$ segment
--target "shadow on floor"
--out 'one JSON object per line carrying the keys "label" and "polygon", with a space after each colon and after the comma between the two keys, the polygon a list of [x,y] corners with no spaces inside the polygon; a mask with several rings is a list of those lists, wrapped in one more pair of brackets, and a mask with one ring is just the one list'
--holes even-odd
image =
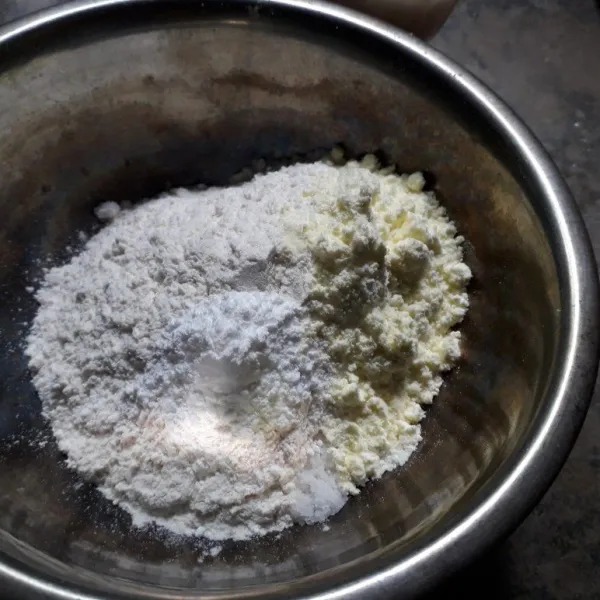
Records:
{"label": "shadow on floor", "polygon": [[462,597],[468,595],[489,600],[509,600],[512,596],[510,591],[508,550],[506,545],[501,545],[446,582],[431,593],[425,596],[420,600],[447,600]]}

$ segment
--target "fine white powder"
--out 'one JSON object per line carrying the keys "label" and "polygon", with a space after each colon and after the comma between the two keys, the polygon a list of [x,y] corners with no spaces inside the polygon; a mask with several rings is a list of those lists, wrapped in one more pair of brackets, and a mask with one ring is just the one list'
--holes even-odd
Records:
{"label": "fine white powder", "polygon": [[[305,316],[297,301],[275,293],[255,292],[229,292],[205,298],[181,318],[171,323],[155,343],[156,355],[143,372],[114,399],[114,409],[120,416],[110,439],[119,445],[107,447],[105,439],[93,438],[94,445],[87,448],[97,466],[102,462],[108,467],[101,489],[107,496],[131,510],[137,525],[154,520],[182,533],[194,532],[213,539],[244,538],[263,532],[263,522],[278,530],[291,525],[293,521],[312,523],[339,511],[345,500],[330,469],[321,443],[316,438],[324,413],[323,404],[312,400],[326,395],[328,359],[323,350],[306,345],[304,333]],[[116,451],[120,460],[111,468]]]}
{"label": "fine white powder", "polygon": [[462,262],[461,239],[431,194],[422,192],[422,178],[379,173],[371,157],[363,164],[352,163],[340,168],[322,163],[292,166],[237,187],[177,191],[128,211],[111,205],[99,206],[98,217],[110,221],[69,264],[49,270],[36,296],[41,305],[29,335],[27,352],[45,414],[70,465],[94,481],[108,498],[129,510],[138,526],[154,521],[178,533],[201,535],[213,540],[242,539],[328,518],[368,479],[404,463],[420,439],[421,404],[431,402],[441,383],[441,372],[450,368],[458,356],[458,334],[450,329],[463,318],[468,304],[464,288],[471,274]]}

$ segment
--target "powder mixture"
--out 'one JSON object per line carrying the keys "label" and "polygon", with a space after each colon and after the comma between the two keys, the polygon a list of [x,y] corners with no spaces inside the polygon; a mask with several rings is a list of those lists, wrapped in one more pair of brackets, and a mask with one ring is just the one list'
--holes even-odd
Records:
{"label": "powder mixture", "polygon": [[453,330],[469,308],[465,289],[471,275],[462,258],[462,239],[432,194],[424,191],[422,175],[399,176],[379,168],[373,156],[340,167],[325,163],[300,164],[256,177],[248,183],[234,187],[176,191],[128,210],[113,204],[98,208],[97,217],[113,221],[87,242],[83,251],[66,265],[48,270],[36,296],[40,305],[26,347],[34,382],[55,436],[70,465],[97,484],[106,497],[130,511],[137,526],[155,522],[177,533],[203,536],[213,540],[246,539],[301,523],[317,523],[336,513],[365,482],[403,464],[418,445],[423,408],[439,391],[442,375],[458,359],[460,334]]}

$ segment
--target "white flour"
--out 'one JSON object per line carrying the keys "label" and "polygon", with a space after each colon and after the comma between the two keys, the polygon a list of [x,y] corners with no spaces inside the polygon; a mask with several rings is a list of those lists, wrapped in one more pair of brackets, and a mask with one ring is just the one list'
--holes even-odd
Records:
{"label": "white flour", "polygon": [[27,352],[45,414],[70,465],[97,482],[104,495],[131,511],[136,525],[155,521],[179,533],[202,535],[215,540],[242,539],[302,523],[320,522],[340,509],[348,496],[367,480],[404,463],[420,439],[421,404],[431,402],[441,383],[441,374],[457,359],[459,335],[450,329],[462,319],[468,304],[464,288],[471,274],[462,261],[461,238],[431,195],[422,192],[422,177],[407,178],[378,172],[371,157],[362,167],[355,163],[339,168],[320,163],[289,167],[237,187],[199,191],[180,190],[129,211],[110,205],[99,206],[98,218],[113,219],[69,264],[49,270],[36,297],[41,305],[29,335]]}
{"label": "white flour", "polygon": [[[298,303],[279,294],[255,292],[228,292],[203,299],[181,318],[171,323],[155,344],[157,357],[115,400],[114,410],[120,413],[119,422],[111,437],[118,442],[119,461],[107,474],[100,489],[109,497],[131,510],[137,525],[154,520],[182,533],[194,532],[213,539],[244,538],[264,532],[263,522],[276,531],[291,525],[293,521],[316,522],[339,510],[345,500],[330,469],[326,468],[322,444],[315,439],[325,411],[322,404],[312,400],[326,393],[328,359],[323,352],[304,343],[304,317]],[[118,448],[100,444],[87,448],[96,462],[110,465]]]}

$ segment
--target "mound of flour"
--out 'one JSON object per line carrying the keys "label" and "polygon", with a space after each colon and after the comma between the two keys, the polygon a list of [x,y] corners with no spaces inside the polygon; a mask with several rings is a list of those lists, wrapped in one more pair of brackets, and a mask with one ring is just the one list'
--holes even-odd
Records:
{"label": "mound of flour", "polygon": [[[105,437],[93,437],[84,450],[91,459],[88,469],[106,469],[100,488],[106,496],[130,510],[137,525],[154,521],[180,533],[194,533],[218,540],[230,538],[242,539],[271,530],[280,530],[296,522],[310,523],[319,521],[338,511],[345,501],[317,435],[324,412],[323,405],[312,398],[326,395],[328,359],[322,350],[305,342],[303,313],[297,301],[277,294],[253,291],[222,293],[203,299],[182,317],[172,322],[154,344],[157,352],[144,371],[123,389],[121,397],[111,396],[118,419],[108,441]],[[83,456],[76,463],[81,469]]]}
{"label": "mound of flour", "polygon": [[471,273],[462,262],[462,239],[432,194],[424,192],[422,176],[405,177],[379,171],[373,159],[340,167],[319,163],[295,166],[260,176],[241,186],[200,191],[179,190],[126,211],[117,206],[98,207],[98,218],[112,220],[68,264],[48,270],[36,296],[40,306],[29,335],[27,350],[34,383],[55,436],[70,465],[98,484],[100,491],[133,514],[134,524],[158,523],[178,533],[202,535],[213,540],[244,539],[301,523],[319,522],[338,511],[369,477],[377,477],[405,462],[420,441],[421,405],[430,403],[441,385],[441,374],[459,358],[459,334],[452,330],[468,309],[465,288]]}
{"label": "mound of flour", "polygon": [[290,526],[294,522],[316,522],[340,510],[345,500],[329,467],[318,433],[326,391],[327,355],[315,344],[307,345],[300,304],[312,282],[310,254],[291,251],[279,219],[292,187],[303,182],[293,172],[267,177],[242,187],[195,192],[184,189],[126,212],[112,211],[116,220],[89,241],[83,252],[64,266],[49,270],[36,296],[41,305],[28,339],[27,351],[44,412],[70,465],[96,482],[105,495],[129,510],[137,524],[155,521],[178,533],[203,535],[211,539],[241,539]]}

